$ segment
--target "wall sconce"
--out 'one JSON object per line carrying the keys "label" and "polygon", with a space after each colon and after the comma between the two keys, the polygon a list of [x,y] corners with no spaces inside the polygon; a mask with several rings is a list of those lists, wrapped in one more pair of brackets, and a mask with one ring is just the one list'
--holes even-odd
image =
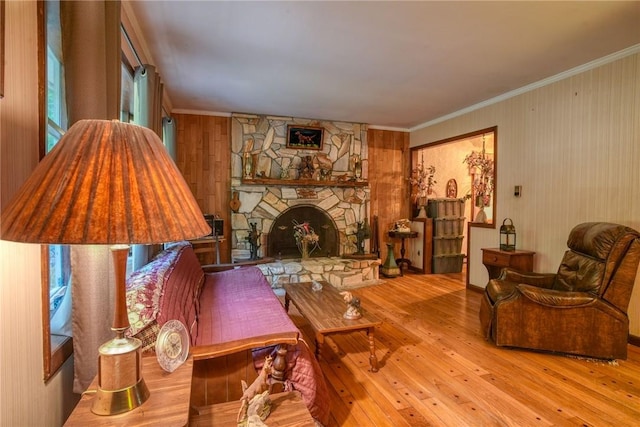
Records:
{"label": "wall sconce", "polygon": [[[507,251],[515,251],[516,247],[516,231],[512,221],[510,218],[505,218],[500,228],[500,250]],[[508,219],[509,224],[505,224]]]}

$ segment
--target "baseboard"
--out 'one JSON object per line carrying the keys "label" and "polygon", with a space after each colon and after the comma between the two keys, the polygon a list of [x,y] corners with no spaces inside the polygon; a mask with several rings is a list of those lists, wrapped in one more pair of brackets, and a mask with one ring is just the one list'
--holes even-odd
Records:
{"label": "baseboard", "polygon": [[483,293],[485,289],[486,288],[475,285],[471,284],[467,284],[466,288],[472,291],[480,293]]}

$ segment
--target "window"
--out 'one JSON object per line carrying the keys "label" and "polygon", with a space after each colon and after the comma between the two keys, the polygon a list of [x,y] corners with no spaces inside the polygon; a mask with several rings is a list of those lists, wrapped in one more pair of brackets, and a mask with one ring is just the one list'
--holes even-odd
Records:
{"label": "window", "polygon": [[62,136],[66,127],[66,112],[64,106],[64,93],[63,89],[64,85],[62,64],[59,58],[59,54],[55,53],[49,45],[47,47],[47,58],[46,62],[47,74],[47,135],[46,153],[50,151]]}
{"label": "window", "polygon": [[[71,330],[69,326],[70,312],[70,257],[68,245],[49,245],[49,289],[50,295],[49,302],[50,308],[49,313],[51,334],[71,336]],[[47,136],[46,153],[50,151],[61,138],[66,128],[66,117],[64,105],[64,93],[63,68],[59,57],[48,44],[46,65],[47,71]],[[52,38],[48,34],[47,40]]]}
{"label": "window", "polygon": [[[43,310],[43,355],[44,381],[48,380],[72,353],[71,328],[71,276],[70,251],[68,245],[44,245],[42,253],[43,288],[42,292]],[[67,126],[65,105],[63,64],[60,59],[60,36],[59,5],[57,1],[46,2],[44,13],[45,20],[40,27],[45,33],[46,47],[46,57],[43,61],[46,65],[46,90],[44,106],[46,113],[46,141],[44,141],[44,153],[48,153],[62,137]]]}

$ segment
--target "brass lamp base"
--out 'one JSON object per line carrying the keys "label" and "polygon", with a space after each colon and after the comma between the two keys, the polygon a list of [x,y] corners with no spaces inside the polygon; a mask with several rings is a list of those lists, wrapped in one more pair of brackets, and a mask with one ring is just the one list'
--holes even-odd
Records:
{"label": "brass lamp base", "polygon": [[141,340],[119,336],[102,345],[99,350],[98,383],[98,389],[93,401],[91,411],[98,415],[114,415],[130,411],[140,406],[149,398],[150,394],[142,376]]}
{"label": "brass lamp base", "polygon": [[95,396],[91,410],[95,415],[113,415],[127,412],[136,408],[146,401],[150,393],[142,377],[139,382],[132,386],[121,390],[113,391],[98,389]]}

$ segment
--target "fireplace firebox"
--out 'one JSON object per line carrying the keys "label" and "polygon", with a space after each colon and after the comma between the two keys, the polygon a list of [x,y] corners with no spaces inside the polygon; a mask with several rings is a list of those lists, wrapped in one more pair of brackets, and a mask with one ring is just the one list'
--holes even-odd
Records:
{"label": "fireplace firebox", "polygon": [[268,251],[267,256],[279,258],[300,258],[301,255],[297,246],[294,234],[293,227],[295,223],[299,223],[308,222],[319,238],[319,248],[314,251],[309,256],[316,257],[338,256],[339,248],[339,238],[338,229],[335,223],[329,214],[325,211],[313,205],[297,205],[281,213],[274,221],[268,235]]}

